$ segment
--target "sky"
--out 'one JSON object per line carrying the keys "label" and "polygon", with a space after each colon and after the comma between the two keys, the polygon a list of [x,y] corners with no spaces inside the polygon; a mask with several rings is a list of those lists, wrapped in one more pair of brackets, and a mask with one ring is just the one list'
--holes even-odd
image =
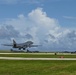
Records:
{"label": "sky", "polygon": [[[43,46],[42,47],[34,48],[34,50],[49,51],[64,51],[66,50],[71,51],[75,51],[76,49],[76,45],[75,47],[76,41],[76,0],[0,0],[0,44],[6,43],[11,43],[12,41],[12,39],[14,39],[18,42],[27,42],[25,41],[29,40],[33,41],[35,44],[39,44]],[[1,45],[0,45],[0,49],[4,48],[8,49],[8,47],[4,47]]]}

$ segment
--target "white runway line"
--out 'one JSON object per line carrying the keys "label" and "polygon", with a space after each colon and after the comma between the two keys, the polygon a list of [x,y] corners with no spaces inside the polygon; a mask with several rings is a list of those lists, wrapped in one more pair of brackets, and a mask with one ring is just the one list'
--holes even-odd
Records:
{"label": "white runway line", "polygon": [[9,60],[76,60],[76,58],[26,58],[14,57],[0,57],[0,59]]}

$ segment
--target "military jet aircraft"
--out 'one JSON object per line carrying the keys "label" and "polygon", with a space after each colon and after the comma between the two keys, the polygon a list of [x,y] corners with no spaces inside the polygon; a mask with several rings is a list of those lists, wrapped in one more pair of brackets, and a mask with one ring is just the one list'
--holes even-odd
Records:
{"label": "military jet aircraft", "polygon": [[33,42],[32,41],[28,41],[24,43],[19,43],[19,44],[15,42],[17,41],[13,40],[13,44],[3,44],[1,45],[8,46],[12,46],[14,48],[18,48],[19,50],[24,49],[22,50],[26,50],[26,48],[34,47],[38,47],[38,45],[33,45]]}

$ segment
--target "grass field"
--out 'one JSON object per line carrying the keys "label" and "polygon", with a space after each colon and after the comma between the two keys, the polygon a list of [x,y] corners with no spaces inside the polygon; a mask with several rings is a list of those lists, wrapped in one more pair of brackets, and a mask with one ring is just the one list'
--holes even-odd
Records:
{"label": "grass field", "polygon": [[[0,60],[0,75],[76,75],[76,61],[72,60],[73,61],[67,60],[69,61],[61,60],[46,60],[48,61],[44,60]],[[34,58],[60,58],[62,56],[65,58],[76,58],[76,55],[74,54],[58,54],[56,55],[48,53],[25,53],[21,54],[0,54],[0,57],[19,57]]]}
{"label": "grass field", "polygon": [[76,75],[76,61],[38,61],[40,60],[34,61],[35,60],[29,61],[31,60],[27,61],[22,60],[24,61],[14,60],[0,60],[0,75]]}
{"label": "grass field", "polygon": [[0,57],[20,57],[33,58],[60,58],[62,56],[65,58],[76,58],[76,57],[75,53],[74,55],[69,54],[71,55],[66,54],[68,55],[58,54],[60,55],[48,54],[42,54],[38,53],[40,54],[32,53],[25,53],[23,54],[0,54]]}
{"label": "grass field", "polygon": [[0,53],[8,53],[6,52],[10,53],[12,51],[8,50],[0,50]]}

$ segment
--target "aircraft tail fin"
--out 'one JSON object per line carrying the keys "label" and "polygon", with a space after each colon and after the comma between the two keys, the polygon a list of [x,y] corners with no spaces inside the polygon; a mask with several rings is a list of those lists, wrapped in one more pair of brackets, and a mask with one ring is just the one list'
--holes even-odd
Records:
{"label": "aircraft tail fin", "polygon": [[13,40],[13,44],[16,44],[15,40]]}
{"label": "aircraft tail fin", "polygon": [[13,47],[16,47],[16,43],[14,39],[13,42]]}

